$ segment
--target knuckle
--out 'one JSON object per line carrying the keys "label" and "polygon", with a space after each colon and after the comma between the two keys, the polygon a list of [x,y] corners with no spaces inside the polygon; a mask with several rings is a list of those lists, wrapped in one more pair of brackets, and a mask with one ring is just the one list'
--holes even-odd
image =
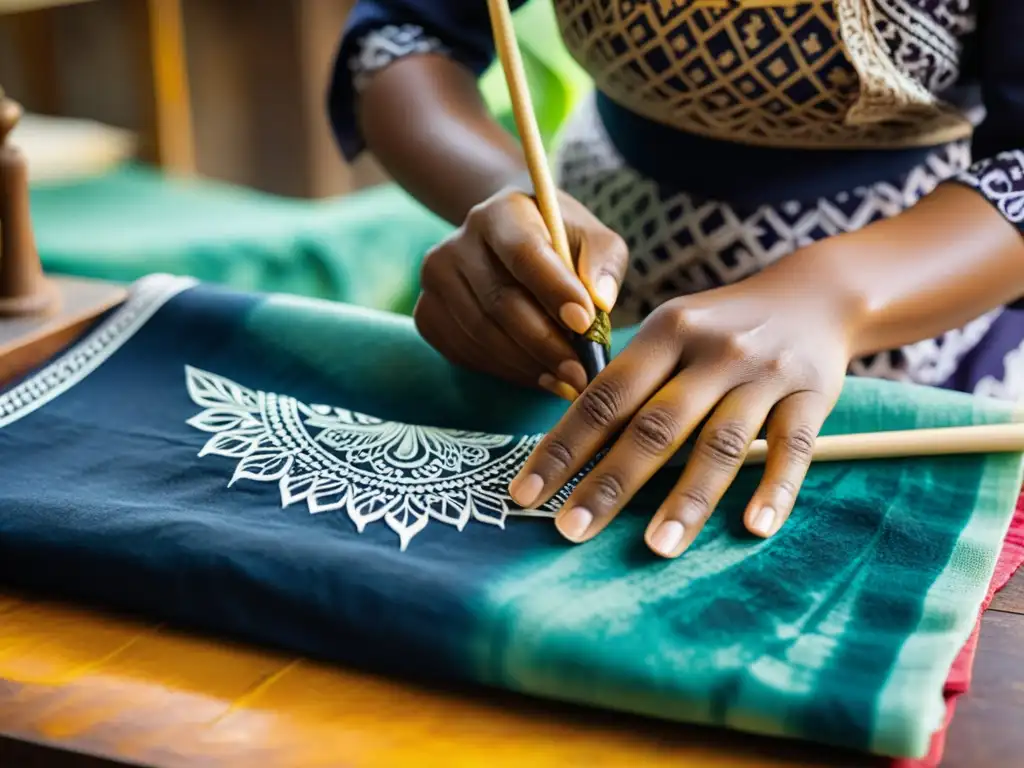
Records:
{"label": "knuckle", "polygon": [[413,320],[416,328],[420,335],[426,338],[429,331],[428,319],[429,315],[422,300],[418,301],[413,311]]}
{"label": "knuckle", "polygon": [[685,334],[692,326],[690,322],[690,314],[686,308],[670,302],[661,305],[652,312],[644,322],[640,332],[648,332],[654,337],[673,337]]}
{"label": "knuckle", "polygon": [[791,501],[795,500],[799,490],[796,484],[791,480],[787,478],[779,478],[774,483],[775,490],[781,495]]}
{"label": "knuckle", "polygon": [[737,333],[729,333],[723,340],[724,351],[727,357],[736,361],[748,360],[754,356],[754,349],[750,339],[745,335]]}
{"label": "knuckle", "polygon": [[621,480],[614,474],[607,472],[591,475],[588,479],[587,491],[589,496],[601,506],[613,506],[623,498],[625,488]]}
{"label": "knuckle", "polygon": [[691,486],[679,491],[678,495],[678,499],[682,508],[697,513],[702,517],[706,517],[710,514],[712,502],[709,492],[704,488],[700,486]]}
{"label": "knuckle", "polygon": [[500,315],[506,312],[514,299],[513,292],[510,286],[495,280],[485,288],[480,297],[481,304],[485,311],[490,315]]}
{"label": "knuckle", "polygon": [[567,443],[558,438],[549,438],[544,450],[545,463],[555,472],[562,472],[570,470],[574,465],[574,455],[572,450]]}
{"label": "knuckle", "polygon": [[613,426],[618,419],[624,400],[624,395],[621,385],[611,379],[602,379],[598,378],[588,387],[577,401],[579,413],[590,428],[601,430],[605,430]]}
{"label": "knuckle", "polygon": [[443,244],[433,247],[425,256],[420,268],[420,281],[422,289],[436,289],[439,284],[442,273],[444,269],[443,265],[445,244]]}
{"label": "knuckle", "polygon": [[785,372],[788,366],[785,357],[781,355],[776,355],[766,360],[764,365],[765,371],[768,375],[776,376]]}
{"label": "knuckle", "polygon": [[797,356],[794,350],[789,348],[785,348],[780,350],[766,361],[767,374],[778,375],[788,372],[794,371]]}
{"label": "knuckle", "polygon": [[467,214],[464,223],[464,227],[469,230],[476,232],[486,229],[491,218],[492,210],[496,204],[500,204],[500,200],[488,199],[477,204],[472,207]]}
{"label": "knuckle", "polygon": [[810,462],[816,441],[816,431],[806,424],[802,424],[784,432],[781,441],[785,450],[790,456],[803,462]]}
{"label": "knuckle", "polygon": [[521,238],[507,244],[504,248],[501,257],[509,271],[517,275],[528,275],[537,266],[539,250],[535,243],[526,238]]}
{"label": "knuckle", "polygon": [[701,448],[703,455],[718,465],[727,466],[733,466],[741,461],[746,451],[751,437],[746,427],[739,422],[729,421],[713,427],[707,436],[698,443]]}
{"label": "knuckle", "polygon": [[641,451],[649,454],[658,455],[668,450],[674,445],[681,430],[681,426],[675,413],[670,408],[658,406],[647,409],[638,414],[631,427],[633,441]]}

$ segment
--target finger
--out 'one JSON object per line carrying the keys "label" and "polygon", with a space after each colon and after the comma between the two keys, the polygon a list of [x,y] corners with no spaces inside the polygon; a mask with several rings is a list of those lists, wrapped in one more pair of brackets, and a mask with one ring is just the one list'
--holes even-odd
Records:
{"label": "finger", "polygon": [[676,557],[690,545],[700,532],[738,472],[749,448],[778,398],[777,393],[758,384],[745,384],[731,391],[722,399],[701,431],[681,477],[650,523],[645,534],[645,540],[652,551],[664,557]]}
{"label": "finger", "polygon": [[556,526],[565,537],[574,542],[582,542],[594,537],[609,524],[634,494],[680,449],[687,438],[719,400],[728,385],[708,371],[695,368],[684,370],[648,401],[630,422],[608,454],[576,487],[556,519]]}
{"label": "finger", "polygon": [[494,363],[516,370],[535,385],[541,374],[546,372],[545,368],[532,358],[517,344],[486,314],[460,272],[455,271],[445,276],[444,290],[435,293],[442,297],[448,312],[466,335],[475,342],[480,355],[480,363],[493,358]]}
{"label": "finger", "polygon": [[799,490],[805,478],[810,465],[816,438],[830,410],[828,399],[818,392],[800,392],[782,399],[769,417],[767,432],[768,452],[763,477],[745,512],[744,522],[749,531],[755,535],[766,538],[774,534],[787,520],[795,504]]}
{"label": "finger", "polygon": [[[627,271],[629,262],[629,251],[625,241],[611,229],[605,229],[595,218],[595,227],[590,232],[589,237],[574,245],[574,251],[578,253],[577,268],[578,274],[598,307],[606,312],[612,312]],[[570,229],[570,239],[575,233]]]}
{"label": "finger", "polygon": [[581,394],[560,421],[541,441],[511,484],[509,490],[516,503],[526,508],[542,504],[567,483],[631,418],[636,412],[675,372],[681,346],[679,340],[666,338],[667,330],[656,323],[646,323],[634,339]]}
{"label": "finger", "polygon": [[567,328],[578,333],[586,333],[595,318],[595,309],[591,297],[572,267],[564,262],[554,250],[544,222],[535,202],[525,195],[511,195],[502,206],[487,206],[475,210],[467,220],[467,226],[479,232],[487,244],[512,276],[532,294],[551,317],[559,319]]}
{"label": "finger", "polygon": [[465,332],[448,310],[446,300],[432,293],[422,293],[413,312],[417,328],[424,339],[448,360],[462,367],[495,376],[522,386],[531,387],[538,385],[538,380],[510,366],[499,357],[490,354]]}
{"label": "finger", "polygon": [[540,366],[581,392],[587,385],[586,373],[561,329],[536,302],[521,287],[492,253],[459,259],[458,268],[484,313],[514,342]]}

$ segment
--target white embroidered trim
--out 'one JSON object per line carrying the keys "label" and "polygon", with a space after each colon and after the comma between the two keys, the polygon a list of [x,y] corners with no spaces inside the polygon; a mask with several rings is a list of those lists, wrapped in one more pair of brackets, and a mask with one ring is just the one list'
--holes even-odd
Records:
{"label": "white embroidered trim", "polygon": [[217,455],[238,460],[228,487],[242,479],[278,483],[282,508],[303,501],[311,514],[343,509],[361,534],[368,524],[382,520],[399,536],[400,549],[404,551],[413,537],[433,519],[462,530],[470,519],[503,528],[508,515],[552,517],[569,496],[571,485],[558,492],[548,503],[535,510],[522,510],[507,495],[508,484],[542,436],[516,437],[390,422],[334,406],[305,404],[291,397],[249,389],[221,376],[186,365],[186,385],[192,401],[204,409],[186,422],[192,427],[212,435],[197,455]]}
{"label": "white embroidered trim", "polygon": [[837,0],[836,11],[849,56],[860,77],[861,87],[859,98],[847,113],[847,121],[854,125],[873,123],[892,118],[893,112],[909,106],[928,108],[935,106],[935,97],[923,86],[898,69],[887,54],[875,31],[877,10],[870,0]]}
{"label": "white embroidered trim", "polygon": [[[852,126],[876,125],[887,121],[911,119],[919,125],[920,136],[928,136],[929,143],[938,144],[965,138],[970,135],[971,125],[961,113],[942,102],[922,84],[905,72],[888,54],[877,30],[878,9],[872,0],[836,0],[835,6],[843,43],[860,80],[860,90],[857,100],[846,113],[845,123]],[[928,30],[920,29],[921,34],[927,31],[939,36],[941,29],[933,20]],[[918,42],[925,51],[931,49],[921,38]],[[895,7],[906,7],[904,3],[896,3]]]}
{"label": "white embroidered trim", "polygon": [[373,75],[402,58],[412,55],[430,53],[444,55],[449,55],[450,51],[440,40],[427,34],[421,26],[413,24],[388,25],[369,32],[357,44],[355,53],[350,58],[348,64],[356,93],[363,93]]}
{"label": "white embroidered trim", "polygon": [[0,428],[7,426],[47,404],[80,382],[93,372],[141,329],[150,318],[171,298],[196,284],[197,280],[161,274],[155,274],[140,279],[132,285],[128,299],[92,332],[40,371],[0,396]]}

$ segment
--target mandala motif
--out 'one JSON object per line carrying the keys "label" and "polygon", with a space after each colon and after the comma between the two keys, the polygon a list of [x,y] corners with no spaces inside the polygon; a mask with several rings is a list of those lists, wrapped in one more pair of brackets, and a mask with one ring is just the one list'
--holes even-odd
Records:
{"label": "mandala motif", "polygon": [[506,487],[542,436],[517,437],[429,427],[382,420],[346,409],[323,405],[307,405],[291,397],[249,389],[219,375],[186,366],[187,389],[193,402],[204,409],[187,421],[190,426],[211,434],[198,456],[215,455],[238,460],[229,486],[242,479],[278,483],[282,508],[303,501],[311,514],[343,509],[361,533],[368,524],[382,520],[398,534],[402,551],[431,518],[462,530],[470,519],[503,528],[508,515],[552,517],[569,496],[571,485],[558,492],[548,503],[536,510],[521,510],[508,496]]}

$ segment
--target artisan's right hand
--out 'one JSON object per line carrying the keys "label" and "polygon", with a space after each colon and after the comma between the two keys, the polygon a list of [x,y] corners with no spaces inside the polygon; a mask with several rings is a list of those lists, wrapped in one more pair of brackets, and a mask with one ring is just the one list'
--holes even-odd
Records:
{"label": "artisan's right hand", "polygon": [[571,400],[587,386],[586,375],[568,341],[568,331],[586,332],[595,317],[595,308],[611,311],[628,264],[628,253],[624,240],[597,220],[583,205],[562,192],[559,201],[578,275],[568,268],[555,252],[535,200],[519,191],[502,191],[472,209],[461,228],[427,255],[421,273],[421,294],[414,313],[417,328],[427,341],[453,363],[532,387],[539,386]]}

